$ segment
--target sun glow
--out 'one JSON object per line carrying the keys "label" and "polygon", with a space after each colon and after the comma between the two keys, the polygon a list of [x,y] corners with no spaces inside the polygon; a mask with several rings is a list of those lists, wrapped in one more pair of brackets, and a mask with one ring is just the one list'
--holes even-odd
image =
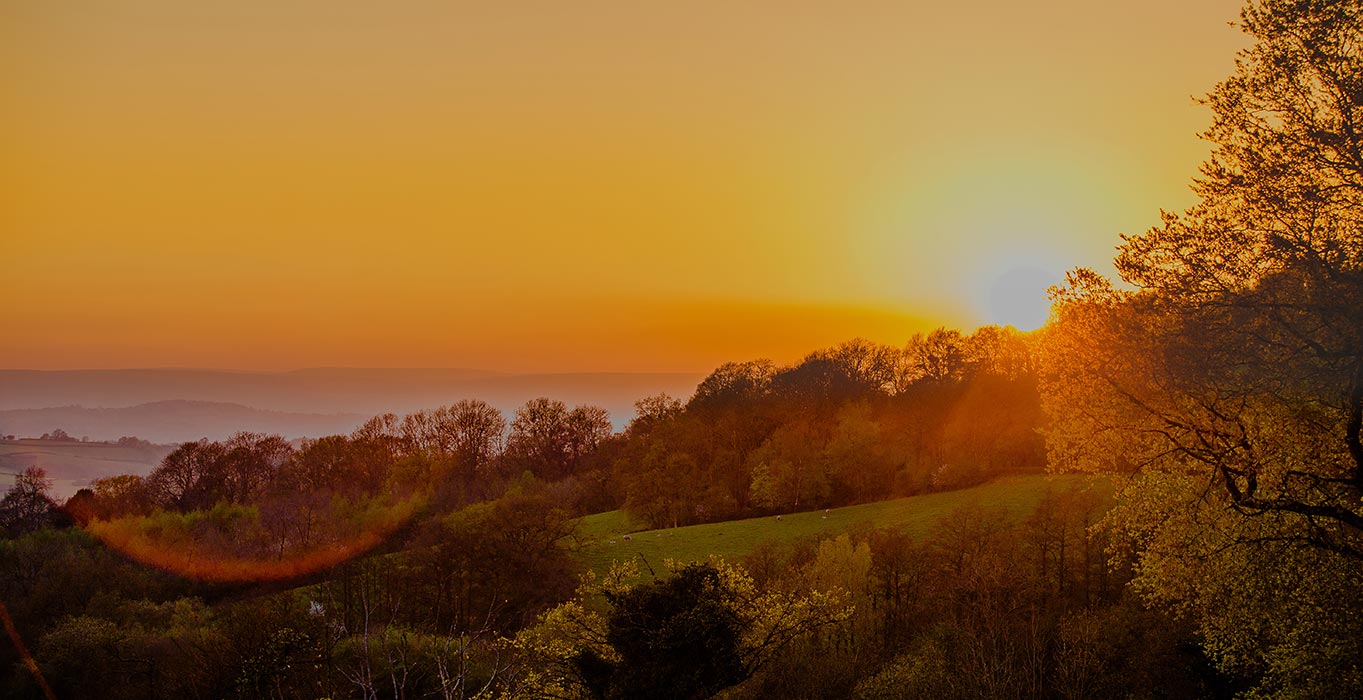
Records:
{"label": "sun glow", "polygon": [[1010,325],[1022,331],[1032,331],[1044,325],[1049,316],[1049,302],[1046,290],[1060,282],[1059,277],[1051,271],[1036,266],[1024,264],[1006,270],[995,279],[989,287],[987,298],[989,321],[999,325]]}
{"label": "sun glow", "polygon": [[[859,334],[900,341],[935,324],[1037,323],[1044,288],[1007,275],[1009,266],[973,274],[1001,249],[1053,247],[1067,266],[1103,266],[1113,235],[1155,225],[1160,204],[1178,207],[1188,196],[1185,177],[1206,152],[1195,136],[1207,117],[1190,99],[1220,78],[1240,34],[1225,25],[1239,0],[1106,6],[1072,0],[1040,4],[861,4],[854,9],[834,5],[590,3],[567,10],[550,3],[473,8],[463,3],[421,3],[396,9],[372,3],[179,3],[166,0],[82,5],[20,0],[0,18],[0,46],[14,108],[0,112],[0,237],[14,266],[0,281],[8,334],[25,340],[0,346],[0,366],[40,368],[178,366],[284,369],[311,366],[468,366],[517,371],[641,370],[702,371],[744,356],[792,357]],[[821,310],[893,308],[908,319],[882,333]],[[805,309],[800,334],[730,333],[758,318],[761,330],[788,326],[786,309]],[[1161,36],[1162,50],[1151,52],[1124,39]]]}

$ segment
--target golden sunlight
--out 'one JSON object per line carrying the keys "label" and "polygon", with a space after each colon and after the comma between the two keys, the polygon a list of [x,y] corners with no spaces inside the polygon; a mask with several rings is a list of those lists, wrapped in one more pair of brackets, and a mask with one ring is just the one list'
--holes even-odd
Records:
{"label": "golden sunlight", "polygon": [[[201,366],[278,370],[307,366],[465,366],[506,371],[703,371],[734,357],[796,358],[816,346],[861,334],[899,343],[937,324],[1040,323],[1044,286],[1001,269],[979,276],[980,252],[1045,247],[1064,252],[1063,267],[1104,265],[1115,232],[1137,232],[1158,223],[1158,202],[1181,206],[1189,196],[1182,178],[1206,153],[1195,136],[1206,116],[1190,99],[1227,70],[1240,35],[1225,25],[1238,0],[1189,4],[1167,0],[1103,11],[1079,0],[989,6],[869,4],[852,7],[759,2],[744,7],[536,3],[475,9],[456,3],[419,4],[398,10],[368,3],[94,3],[80,8],[23,0],[0,19],[0,52],[14,109],[1,110],[0,233],[13,260],[62,259],[59,265],[17,265],[0,282],[9,334],[25,341],[0,346],[0,366],[38,369]],[[758,315],[760,328],[777,327],[789,308],[808,310],[800,337],[723,331]],[[909,321],[870,330],[821,310],[836,307],[867,315],[889,308]],[[1112,26],[1131,36],[1160,36],[1160,51],[1116,40]],[[702,316],[671,313],[676,303],[714,307]]]}
{"label": "golden sunlight", "polygon": [[497,698],[1062,697],[1363,697],[1363,158],[1363,0],[745,2],[241,0],[6,0],[0,21],[0,311],[0,689],[0,698]]}
{"label": "golden sunlight", "polygon": [[992,281],[988,291],[988,313],[990,322],[1000,325],[1010,325],[1022,331],[1030,331],[1041,327],[1047,321],[1050,311],[1047,290],[1062,281],[1059,275],[1041,267],[1025,264],[1009,268]]}

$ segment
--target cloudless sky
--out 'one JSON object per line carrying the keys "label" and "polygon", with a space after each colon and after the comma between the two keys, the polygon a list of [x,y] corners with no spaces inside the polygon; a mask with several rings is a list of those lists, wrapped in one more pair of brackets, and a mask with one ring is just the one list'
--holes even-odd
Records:
{"label": "cloudless sky", "polygon": [[1138,233],[1193,200],[1186,186],[1209,148],[1195,137],[1210,118],[1193,100],[1229,74],[1244,37],[1231,26],[1240,4],[1234,0],[887,2],[372,2],[352,0],[201,3],[176,0],[9,0],[0,14],[0,367],[45,368],[184,366],[267,369],[319,366],[465,366],[507,370],[707,370],[721,362],[765,356],[783,361],[857,335],[897,344],[940,323],[967,329],[990,321],[1034,327],[1044,316],[1044,286],[1074,265],[1107,271],[1119,232]]}

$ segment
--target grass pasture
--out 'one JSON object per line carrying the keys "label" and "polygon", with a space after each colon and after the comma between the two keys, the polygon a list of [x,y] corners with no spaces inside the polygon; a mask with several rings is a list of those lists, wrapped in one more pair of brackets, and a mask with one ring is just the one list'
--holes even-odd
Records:
{"label": "grass pasture", "polygon": [[702,561],[715,554],[733,560],[741,559],[765,542],[786,543],[813,536],[832,536],[861,526],[899,528],[918,538],[924,536],[942,517],[963,506],[973,503],[1004,508],[1013,518],[1023,517],[1034,509],[1049,489],[1067,489],[1073,484],[1106,490],[1106,484],[1084,475],[1031,475],[1003,477],[976,487],[832,509],[826,516],[822,509],[783,515],[779,521],[773,516],[664,529],[644,530],[620,510],[587,516],[581,523],[580,532],[586,542],[576,555],[591,570],[604,573],[614,561],[642,557],[656,569],[666,560]]}
{"label": "grass pasture", "polygon": [[52,495],[61,501],[96,479],[123,474],[147,475],[174,447],[158,445],[126,446],[111,443],[22,439],[11,441],[0,441],[0,477],[0,495],[13,483],[13,474],[32,466],[43,467],[54,481]]}

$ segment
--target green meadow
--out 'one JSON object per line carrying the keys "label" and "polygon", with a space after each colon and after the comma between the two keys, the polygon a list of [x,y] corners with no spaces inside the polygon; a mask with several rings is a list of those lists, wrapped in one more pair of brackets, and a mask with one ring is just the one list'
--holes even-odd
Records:
{"label": "green meadow", "polygon": [[597,573],[606,571],[613,562],[641,557],[656,569],[666,560],[702,561],[715,554],[731,560],[741,559],[764,543],[789,543],[805,538],[835,535],[862,527],[899,529],[917,537],[925,536],[942,517],[970,503],[1001,508],[1013,518],[1022,518],[1033,511],[1048,490],[1063,490],[1075,485],[1107,491],[1111,489],[1105,481],[1084,475],[1031,475],[1003,477],[976,487],[832,509],[785,514],[780,519],[770,516],[674,528],[645,530],[621,510],[586,516],[579,526],[584,545],[576,552],[581,561]]}

